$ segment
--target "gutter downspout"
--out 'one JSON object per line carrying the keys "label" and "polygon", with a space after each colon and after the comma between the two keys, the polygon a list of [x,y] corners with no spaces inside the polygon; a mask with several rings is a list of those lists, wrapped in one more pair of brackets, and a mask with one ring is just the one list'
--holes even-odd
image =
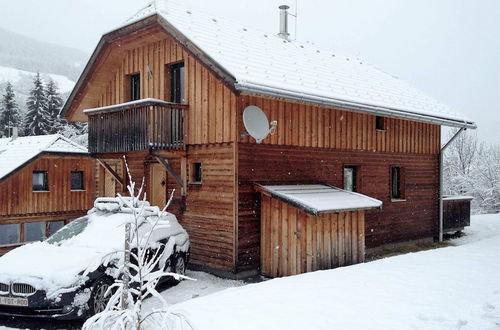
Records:
{"label": "gutter downspout", "polygon": [[459,136],[461,132],[466,130],[466,127],[461,127],[457,133],[442,147],[440,151],[439,164],[439,242],[443,242],[443,186],[443,164],[444,152],[449,145]]}

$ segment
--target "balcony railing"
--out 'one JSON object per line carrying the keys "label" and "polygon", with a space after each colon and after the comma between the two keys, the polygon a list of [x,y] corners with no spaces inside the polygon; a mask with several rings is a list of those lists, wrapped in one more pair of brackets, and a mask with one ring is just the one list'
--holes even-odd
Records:
{"label": "balcony railing", "polygon": [[185,146],[184,140],[187,105],[166,102],[154,99],[145,99],[106,107],[85,110],[85,114],[88,115],[89,143],[89,153],[116,153],[154,149],[167,149],[182,150]]}

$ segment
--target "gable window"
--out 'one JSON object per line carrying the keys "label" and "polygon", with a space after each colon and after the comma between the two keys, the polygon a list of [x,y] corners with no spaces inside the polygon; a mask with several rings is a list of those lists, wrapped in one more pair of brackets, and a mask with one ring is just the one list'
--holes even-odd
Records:
{"label": "gable window", "polygon": [[176,64],[170,65],[170,101],[174,103],[185,103],[185,97],[184,82],[185,78],[184,63],[181,62]]}
{"label": "gable window", "polygon": [[385,130],[385,118],[381,116],[376,116],[375,120],[376,122],[376,130]]}
{"label": "gable window", "polygon": [[71,174],[71,190],[84,190],[84,172],[82,171],[72,171]]}
{"label": "gable window", "polygon": [[399,200],[404,199],[403,174],[403,169],[400,167],[396,166],[392,166],[391,169],[391,198],[394,200]]}
{"label": "gable window", "polygon": [[355,192],[357,191],[357,186],[356,182],[357,178],[356,167],[354,166],[344,166],[343,170],[344,184],[344,190]]}
{"label": "gable window", "polygon": [[198,162],[194,162],[196,163],[192,163],[192,168],[191,183],[201,183],[202,181],[202,163]]}
{"label": "gable window", "polygon": [[33,171],[32,180],[32,191],[49,191],[48,182],[48,172],[46,171]]}
{"label": "gable window", "polygon": [[140,74],[138,73],[136,74],[128,75],[130,83],[129,90],[129,101],[133,101],[141,99],[140,98]]}

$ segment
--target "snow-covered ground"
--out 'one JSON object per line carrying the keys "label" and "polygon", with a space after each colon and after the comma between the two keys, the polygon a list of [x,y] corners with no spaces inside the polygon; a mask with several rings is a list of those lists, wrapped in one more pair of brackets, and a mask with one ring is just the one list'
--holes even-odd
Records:
{"label": "snow-covered ground", "polygon": [[[171,307],[173,321],[182,329],[340,329],[500,329],[500,214],[473,216],[471,226],[465,230],[468,235],[454,241],[455,246],[392,257],[363,264],[289,277],[228,289],[212,294],[178,303]],[[171,294],[172,302],[184,300],[190,296],[202,296],[205,287],[203,278],[196,284],[186,282],[175,288],[164,291],[163,295],[168,298]],[[182,294],[182,285],[189,287],[188,293]],[[217,286],[226,287],[222,279]],[[196,278],[201,273],[191,273]],[[152,304],[148,304],[148,308],[153,308]]]}

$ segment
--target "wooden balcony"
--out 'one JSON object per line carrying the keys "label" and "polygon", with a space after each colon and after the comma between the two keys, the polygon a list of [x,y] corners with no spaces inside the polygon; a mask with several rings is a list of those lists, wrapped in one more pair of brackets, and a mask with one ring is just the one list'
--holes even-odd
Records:
{"label": "wooden balcony", "polygon": [[88,116],[89,152],[94,154],[99,153],[122,153],[132,151],[141,151],[154,149],[181,150],[186,146],[184,141],[187,105],[166,102],[154,99],[146,99],[100,108],[85,110],[85,114]]}

